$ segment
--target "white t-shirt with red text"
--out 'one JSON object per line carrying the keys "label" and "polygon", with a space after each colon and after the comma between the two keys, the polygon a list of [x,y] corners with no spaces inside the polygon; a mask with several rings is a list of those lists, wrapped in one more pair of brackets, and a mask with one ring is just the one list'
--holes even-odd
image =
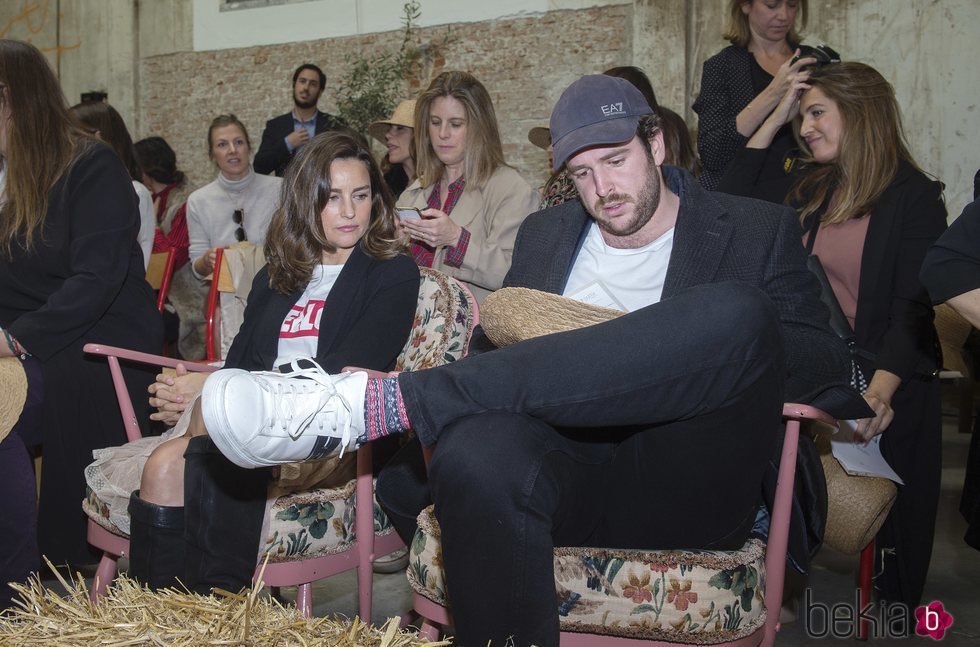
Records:
{"label": "white t-shirt with red text", "polygon": [[330,292],[344,266],[340,265],[319,265],[314,267],[312,279],[299,299],[288,312],[280,329],[278,349],[278,356],[274,365],[278,367],[297,359],[316,358],[322,312]]}

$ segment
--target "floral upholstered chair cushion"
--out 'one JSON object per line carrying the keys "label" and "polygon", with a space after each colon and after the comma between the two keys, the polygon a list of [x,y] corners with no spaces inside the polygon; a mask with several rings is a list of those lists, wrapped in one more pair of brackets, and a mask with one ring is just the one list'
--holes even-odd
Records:
{"label": "floral upholstered chair cushion", "polygon": [[[346,551],[356,538],[354,528],[355,480],[342,487],[334,488],[319,488],[278,497],[272,505],[264,524],[265,533],[258,553],[261,560],[268,551],[270,563],[283,562],[313,558]],[[109,507],[94,494],[91,489],[87,489],[87,495],[82,508],[90,518],[108,531],[121,536],[129,535],[111,521]],[[375,500],[374,505],[374,529],[376,534],[385,535],[395,530]]]}
{"label": "floral upholstered chair cushion", "polygon": [[465,355],[473,327],[473,321],[476,313],[466,291],[454,280],[442,273],[428,268],[420,268],[421,279],[415,320],[409,340],[396,361],[396,371],[410,371],[430,368],[461,359]]}
{"label": "floral upholstered chair cushion", "polygon": [[[651,551],[561,547],[554,550],[554,565],[561,630],[646,639],[709,644],[737,640],[761,628],[766,616],[763,600],[765,573],[765,546],[759,539],[750,539],[741,549],[734,551]],[[448,606],[438,524],[431,505],[418,516],[419,528],[412,543],[407,575],[412,588],[421,595],[443,606]]]}

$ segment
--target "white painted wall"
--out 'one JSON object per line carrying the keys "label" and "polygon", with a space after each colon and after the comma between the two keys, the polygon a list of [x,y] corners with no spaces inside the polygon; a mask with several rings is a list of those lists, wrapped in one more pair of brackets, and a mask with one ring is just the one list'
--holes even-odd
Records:
{"label": "white painted wall", "polygon": [[[318,0],[220,12],[218,0],[194,0],[194,50],[199,51],[312,40],[394,30],[402,26],[404,0]],[[630,0],[422,0],[420,26],[479,21],[497,18],[536,14],[558,9],[571,9],[612,4],[628,4]]]}

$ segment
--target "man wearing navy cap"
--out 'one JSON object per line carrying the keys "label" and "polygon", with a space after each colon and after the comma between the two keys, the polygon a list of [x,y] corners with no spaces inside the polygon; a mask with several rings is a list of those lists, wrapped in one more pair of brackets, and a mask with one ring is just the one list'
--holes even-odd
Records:
{"label": "man wearing navy cap", "polygon": [[[633,311],[658,311],[656,330],[639,326],[620,350],[625,355],[656,345],[662,346],[646,377],[662,378],[664,397],[687,401],[684,419],[643,427],[568,428],[542,422],[542,414],[490,413],[464,418],[442,430],[428,472],[442,539],[442,552],[458,644],[469,646],[503,643],[512,636],[516,645],[558,645],[559,624],[552,553],[553,546],[736,549],[746,542],[760,503],[762,472],[776,442],[782,401],[806,398],[828,383],[846,383],[845,349],[830,329],[817,284],[806,268],[797,214],[779,205],[703,191],[694,177],[682,169],[663,166],[664,142],[658,119],[637,89],[623,79],[594,74],[574,82],[558,100],[550,121],[555,171],[566,165],[581,198],[528,216],[520,230],[504,287],[527,287]],[[700,370],[673,340],[725,340],[731,349],[746,348],[759,340],[758,322],[729,319],[741,303],[758,297],[760,289],[772,305],[779,332],[768,351],[782,357],[779,384],[759,380],[720,407],[677,377]],[[558,358],[538,381],[546,385],[576,372]],[[402,392],[417,390],[442,409],[432,380],[407,385],[402,379]],[[600,391],[604,386],[593,367],[580,362],[579,379]],[[724,369],[719,365],[692,382],[706,388]],[[378,483],[378,499],[386,504],[386,475]],[[410,489],[395,467],[391,484]],[[618,420],[633,403],[625,402],[609,418]],[[411,523],[395,522],[401,533],[410,535]],[[575,613],[574,600],[562,600],[564,611]],[[622,358],[611,352],[608,364],[617,366]],[[527,365],[513,366],[514,373],[531,370]]]}

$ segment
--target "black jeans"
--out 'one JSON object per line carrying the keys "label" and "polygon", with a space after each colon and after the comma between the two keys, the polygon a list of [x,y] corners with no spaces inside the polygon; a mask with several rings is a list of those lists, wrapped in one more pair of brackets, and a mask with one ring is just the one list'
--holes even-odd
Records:
{"label": "black jeans", "polygon": [[759,484],[779,428],[785,372],[779,323],[772,303],[759,290],[742,284],[724,283],[695,287],[667,300],[595,327],[539,338],[433,370],[401,375],[400,384],[409,417],[423,444],[437,444],[429,470],[433,500],[442,531],[443,555],[458,644],[474,646],[514,638],[516,644],[558,645],[558,621],[552,563],[553,545],[596,545],[645,548],[736,548],[745,542],[760,500]]}

